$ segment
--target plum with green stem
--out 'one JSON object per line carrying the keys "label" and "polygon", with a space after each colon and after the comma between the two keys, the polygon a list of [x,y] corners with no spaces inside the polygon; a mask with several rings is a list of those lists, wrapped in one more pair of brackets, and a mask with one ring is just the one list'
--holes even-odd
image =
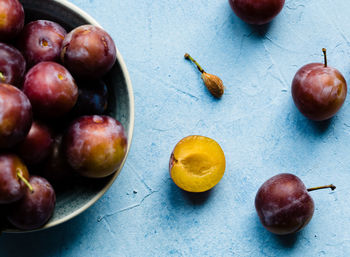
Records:
{"label": "plum with green stem", "polygon": [[305,227],[310,221],[314,212],[314,202],[309,193],[310,192],[316,190],[329,188],[333,191],[336,187],[332,184],[327,186],[317,187],[307,189],[302,181],[295,175],[286,173],[282,173],[275,176],[266,181],[259,189],[256,195],[255,202],[255,207],[261,222],[264,227],[271,232],[276,234],[283,235],[294,233],[299,231]]}
{"label": "plum with green stem", "polygon": [[27,186],[31,192],[33,187],[28,183],[29,178],[29,174],[27,168],[23,162],[16,155],[12,154],[1,154],[0,157],[0,204],[8,204],[17,201],[22,198],[25,192]]}
{"label": "plum with green stem", "polygon": [[9,45],[0,42],[0,83],[4,83],[13,85],[17,87],[21,87],[24,77],[26,69],[26,62],[22,54],[15,48]]}
{"label": "plum with green stem", "polygon": [[49,182],[45,179],[41,177],[37,176],[31,176],[28,182],[32,185],[32,190],[25,190],[24,196],[18,201],[10,204],[9,209],[7,216],[8,221],[17,228],[24,230],[30,230],[34,229],[39,228],[46,224],[51,217],[53,213],[55,207],[56,201],[56,197],[55,192],[53,188]]}
{"label": "plum with green stem", "polygon": [[336,69],[328,66],[327,59],[326,50],[324,47],[322,50],[324,54],[324,64],[320,63],[311,63],[304,66],[298,70],[294,77],[292,84],[292,95],[295,105],[303,115],[312,120],[319,121],[327,120],[335,115],[343,105],[347,94],[347,84],[343,75]]}

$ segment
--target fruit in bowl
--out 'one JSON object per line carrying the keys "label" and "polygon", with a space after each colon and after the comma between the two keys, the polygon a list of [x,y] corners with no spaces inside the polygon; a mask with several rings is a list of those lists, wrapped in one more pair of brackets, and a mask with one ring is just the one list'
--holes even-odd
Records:
{"label": "fruit in bowl", "polygon": [[106,177],[112,174],[120,165],[125,155],[127,146],[127,139],[122,125],[119,121],[107,116],[91,115],[93,116],[83,116],[75,120],[69,127],[66,133],[64,140],[65,155],[69,164],[72,168],[83,176],[93,178],[97,178]]}
{"label": "fruit in bowl", "polygon": [[45,61],[51,61],[58,62],[60,56],[62,45],[63,40],[66,34],[66,30],[61,26],[58,23],[46,20],[38,20],[29,23],[24,27],[19,37],[18,42],[18,46],[21,51],[26,59],[28,67],[31,67],[40,62]]}
{"label": "fruit in bowl", "polygon": [[25,19],[23,6],[21,4],[18,0],[2,0],[0,3],[0,12],[1,16],[0,29],[0,41],[7,41],[11,40],[20,33],[24,25],[24,17]]}
{"label": "fruit in bowl", "polygon": [[[68,2],[51,0],[43,2],[39,0],[22,0],[20,6],[24,11],[28,23],[14,34],[12,40],[14,47],[7,44],[2,38],[8,38],[6,30],[0,30],[0,53],[0,67],[0,90],[0,146],[4,154],[4,168],[2,172],[6,172],[0,183],[0,209],[6,209],[7,224],[4,231],[16,231],[35,230],[59,224],[77,215],[97,201],[115,180],[122,167],[129,149],[133,126],[133,98],[130,80],[121,56],[117,51],[112,38],[89,16]],[[83,33],[85,40],[93,42],[84,48],[94,59],[79,60],[82,67],[87,67],[96,80],[90,80],[91,76],[77,72],[73,67],[61,62],[60,58],[70,51],[63,48],[63,42],[68,33],[83,25],[96,34]],[[74,131],[67,124],[79,124],[83,120],[87,120],[85,128],[92,135],[84,134],[84,129]],[[100,34],[102,47],[107,46],[112,56],[101,55],[96,44]],[[92,148],[74,152],[78,147],[79,140],[84,140]],[[71,150],[74,156],[84,161],[78,164],[70,158]],[[89,87],[79,89],[76,81],[90,81],[80,83]],[[62,135],[73,140],[62,144]],[[18,0],[7,0],[5,4],[18,4]],[[61,188],[61,181],[71,186]],[[89,163],[95,163],[94,169],[89,169]],[[0,15],[5,6],[0,4]],[[75,107],[81,94],[79,107]],[[77,44],[73,51],[80,51]],[[89,177],[83,179],[79,174]],[[98,139],[92,136],[100,134]],[[10,187],[6,181],[12,181]],[[80,117],[85,114],[92,115]]]}

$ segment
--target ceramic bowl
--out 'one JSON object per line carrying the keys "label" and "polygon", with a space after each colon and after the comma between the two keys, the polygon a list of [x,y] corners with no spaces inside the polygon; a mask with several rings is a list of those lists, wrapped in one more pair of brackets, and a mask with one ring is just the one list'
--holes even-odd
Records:
{"label": "ceramic bowl", "polygon": [[[91,180],[80,180],[71,187],[61,192],[57,192],[57,201],[53,217],[50,220],[46,225],[38,230],[49,228],[55,226],[71,219],[87,209],[103,196],[103,195],[113,183],[119,174],[126,159],[126,155],[122,164],[118,170],[111,176],[103,179]],[[128,138],[128,145],[127,152],[129,152],[132,136],[134,124],[134,102],[132,86],[126,66],[119,51],[117,49],[117,60],[111,71],[103,78],[107,85],[109,90],[109,105],[107,114],[119,120],[123,125]],[[26,16],[26,23],[32,20],[45,19],[55,21],[62,25],[68,32],[79,25],[90,24],[100,26],[92,17],[71,3],[65,0],[20,0],[24,7]],[[4,232],[27,232],[8,228]]]}

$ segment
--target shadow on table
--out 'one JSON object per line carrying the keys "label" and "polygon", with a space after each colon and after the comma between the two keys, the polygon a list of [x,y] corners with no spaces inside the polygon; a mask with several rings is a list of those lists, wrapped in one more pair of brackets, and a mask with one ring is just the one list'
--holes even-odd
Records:
{"label": "shadow on table", "polygon": [[291,118],[295,121],[296,127],[300,132],[310,135],[310,132],[312,132],[311,134],[317,137],[326,134],[327,132],[332,126],[336,121],[336,117],[335,119],[334,117],[324,121],[314,121],[307,118],[302,115],[291,100],[290,103],[290,108],[294,108],[292,112],[293,118]]}
{"label": "shadow on table", "polygon": [[262,245],[266,243],[266,241],[270,242],[267,244],[271,245],[275,245],[279,248],[284,248],[285,250],[292,249],[296,245],[300,238],[302,231],[300,232],[288,235],[276,235],[266,230],[262,225],[256,213],[253,214],[257,217],[255,217],[255,223],[256,221],[255,228],[255,233],[260,240],[261,240]]}
{"label": "shadow on table", "polygon": [[83,228],[86,224],[87,219],[81,217],[87,214],[85,213],[61,225],[42,231],[18,234],[13,234],[3,233],[0,237],[0,256],[3,257],[49,257],[58,256],[67,249],[70,248],[70,244],[74,244],[74,242],[78,241],[82,233]]}
{"label": "shadow on table", "polygon": [[184,203],[188,205],[195,206],[201,206],[206,204],[210,197],[214,192],[215,188],[212,189],[208,191],[201,193],[193,193],[187,192],[183,190],[178,187],[171,181],[167,184],[169,185],[168,193],[169,191],[169,196],[171,204],[175,207],[184,205]]}
{"label": "shadow on table", "polygon": [[230,14],[232,20],[231,22],[238,25],[242,28],[249,34],[253,34],[258,38],[264,38],[265,36],[274,24],[275,23],[275,19],[270,22],[266,24],[260,25],[255,25],[249,24],[240,19],[239,17],[235,15],[233,11],[231,11]]}

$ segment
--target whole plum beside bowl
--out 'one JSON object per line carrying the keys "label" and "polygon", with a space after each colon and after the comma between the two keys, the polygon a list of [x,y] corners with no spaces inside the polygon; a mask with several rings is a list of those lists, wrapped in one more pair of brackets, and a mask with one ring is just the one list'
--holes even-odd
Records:
{"label": "whole plum beside bowl", "polygon": [[287,173],[283,173],[272,177],[262,184],[256,195],[255,202],[255,208],[262,224],[267,230],[275,234],[284,235],[295,233],[303,229],[310,221],[314,213],[314,202],[309,193],[311,191],[328,188],[333,190],[336,188],[333,184],[325,186],[312,188],[307,188],[301,180],[295,175]]}
{"label": "whole plum beside bowl", "polygon": [[323,49],[325,59],[324,64],[320,63],[312,63],[305,65],[298,70],[294,77],[292,84],[292,95],[295,105],[303,115],[312,120],[317,121],[322,121],[331,118],[339,111],[345,100],[347,93],[347,84],[343,75],[335,68],[328,66],[327,62],[326,49]]}
{"label": "whole plum beside bowl", "polygon": [[[78,178],[68,187],[61,191],[58,191],[56,195],[56,206],[53,215],[43,227],[32,229],[39,230],[48,228],[55,226],[71,219],[84,211],[97,201],[108,189],[113,183],[118,176],[123,166],[127,156],[126,153],[115,173],[105,178],[95,180]],[[125,134],[128,140],[125,152],[129,151],[132,138],[134,123],[134,100],[132,87],[128,72],[120,52],[116,50],[116,61],[109,72],[108,72],[101,78],[105,83],[108,89],[108,106],[104,113],[105,114],[119,120],[125,129]],[[100,26],[93,18],[68,1],[64,0],[20,0],[24,7],[27,22],[38,20],[50,20],[59,24],[68,32],[79,26],[89,24]],[[26,232],[22,230],[7,226],[3,232],[13,233]],[[52,158],[49,155],[48,161]]]}
{"label": "whole plum beside bowl", "polygon": [[232,9],[238,17],[247,23],[255,25],[262,25],[268,23],[277,16],[284,6],[285,0],[229,0]]}

